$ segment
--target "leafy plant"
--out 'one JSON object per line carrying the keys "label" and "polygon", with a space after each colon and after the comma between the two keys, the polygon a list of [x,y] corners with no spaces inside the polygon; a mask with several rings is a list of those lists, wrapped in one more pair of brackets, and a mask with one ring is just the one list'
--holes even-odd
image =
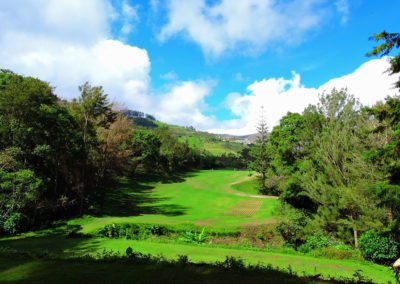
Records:
{"label": "leafy plant", "polygon": [[181,235],[180,240],[189,243],[196,243],[200,244],[201,243],[205,243],[208,238],[209,238],[206,233],[204,227],[200,233],[196,232],[188,231],[185,232]]}
{"label": "leafy plant", "polygon": [[21,213],[12,213],[4,222],[3,227],[4,231],[9,234],[13,235],[17,234],[21,232],[25,229],[27,221],[27,216]]}
{"label": "leafy plant", "polygon": [[316,234],[307,238],[306,243],[302,245],[299,247],[299,251],[306,253],[316,249],[319,249],[324,248],[330,245],[331,243],[329,237],[320,234]]}
{"label": "leafy plant", "polygon": [[243,260],[239,257],[230,256],[226,256],[225,260],[222,262],[217,262],[217,265],[226,269],[243,269],[246,267]]}
{"label": "leafy plant", "polygon": [[366,232],[362,234],[359,240],[359,248],[364,258],[378,263],[383,263],[388,264],[392,262],[397,256],[399,252],[399,244],[394,241],[391,237],[381,235],[375,231],[371,230]]}
{"label": "leafy plant", "polygon": [[138,224],[109,224],[98,230],[98,236],[110,238],[115,238],[138,239],[145,239],[151,236],[160,236],[165,235],[169,233],[169,229],[163,226],[158,225]]}

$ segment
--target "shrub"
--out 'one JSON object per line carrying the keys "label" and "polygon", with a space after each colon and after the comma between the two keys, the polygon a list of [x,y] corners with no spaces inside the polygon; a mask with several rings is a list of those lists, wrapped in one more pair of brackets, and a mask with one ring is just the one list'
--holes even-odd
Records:
{"label": "shrub", "polygon": [[311,236],[305,241],[307,242],[299,247],[299,251],[306,253],[311,251],[313,250],[325,248],[331,244],[329,237],[321,235],[322,234],[319,234]]}
{"label": "shrub", "polygon": [[199,243],[197,244],[203,243],[209,238],[205,232],[205,231],[204,227],[200,233],[196,232],[188,231],[185,232],[181,235],[180,240],[185,242],[192,243]]}
{"label": "shrub", "polygon": [[366,232],[362,234],[359,240],[359,248],[363,257],[368,260],[370,260],[379,263],[383,263],[388,264],[392,262],[398,255],[399,249],[398,243],[395,242],[393,238],[386,236],[380,234],[375,231],[371,230]]}
{"label": "shrub", "polygon": [[169,233],[169,231],[166,227],[158,225],[136,224],[109,224],[98,230],[98,236],[110,238],[115,238],[138,239],[145,239],[149,236],[160,236],[165,235]]}
{"label": "shrub", "polygon": [[190,264],[189,259],[187,255],[178,255],[177,263],[182,266],[185,266],[189,264],[189,262]]}
{"label": "shrub", "polygon": [[228,256],[226,256],[225,260],[222,262],[216,262],[217,265],[226,269],[244,269],[245,267],[245,265],[243,261],[240,257]]}
{"label": "shrub", "polygon": [[160,236],[165,235],[167,230],[166,229],[165,227],[157,225],[152,225],[149,229],[150,233],[155,236]]}
{"label": "shrub", "polygon": [[305,213],[292,207],[288,205],[282,205],[280,209],[280,215],[282,216],[281,221],[276,228],[283,238],[287,244],[295,247],[299,246],[302,242],[303,231],[307,223],[307,217]]}
{"label": "shrub", "polygon": [[21,213],[13,213],[4,221],[3,226],[3,228],[6,233],[13,235],[20,233],[26,229],[27,221],[27,216]]}
{"label": "shrub", "polygon": [[130,247],[129,246],[126,250],[126,255],[127,257],[131,257],[134,253],[132,248]]}

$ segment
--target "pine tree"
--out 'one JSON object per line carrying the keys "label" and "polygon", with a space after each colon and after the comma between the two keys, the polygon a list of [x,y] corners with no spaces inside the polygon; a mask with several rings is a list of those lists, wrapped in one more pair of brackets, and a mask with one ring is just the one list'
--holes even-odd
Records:
{"label": "pine tree", "polygon": [[255,146],[252,148],[251,153],[253,160],[250,165],[250,168],[254,170],[259,174],[260,188],[260,192],[265,194],[268,190],[266,183],[266,176],[269,163],[269,159],[267,153],[267,141],[268,127],[264,117],[264,109],[262,106],[259,121],[257,127],[257,138]]}

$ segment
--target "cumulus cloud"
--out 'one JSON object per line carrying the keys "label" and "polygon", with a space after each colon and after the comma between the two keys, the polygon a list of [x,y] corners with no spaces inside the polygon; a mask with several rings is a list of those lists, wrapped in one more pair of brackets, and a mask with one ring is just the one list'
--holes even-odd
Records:
{"label": "cumulus cloud", "polygon": [[166,93],[161,96],[159,103],[156,107],[160,117],[160,119],[172,123],[184,125],[194,125],[201,129],[205,129],[216,122],[212,116],[207,116],[202,113],[208,108],[204,100],[206,96],[210,95],[211,90],[214,84],[212,81],[184,81],[175,85]]}
{"label": "cumulus cloud", "polygon": [[205,0],[170,0],[168,6],[168,21],[159,33],[159,40],[164,41],[173,36],[179,34],[200,45],[206,55],[214,57],[220,55],[225,51],[240,48],[252,52],[262,49],[268,44],[275,43],[291,44],[300,42],[305,37],[305,33],[319,26],[323,19],[326,11],[319,0],[297,0],[285,2],[270,0],[258,0],[238,1],[222,0],[212,4]]}
{"label": "cumulus cloud", "polygon": [[131,20],[137,20],[137,7],[132,6],[126,1],[122,1],[120,7],[113,7],[110,3],[99,0],[68,0],[46,1],[22,1],[0,1],[0,46],[0,66],[22,74],[41,78],[56,87],[56,94],[68,99],[78,96],[78,86],[88,80],[93,85],[102,85],[112,100],[121,103],[125,107],[144,111],[155,115],[163,121],[184,125],[195,125],[203,129],[215,123],[214,118],[204,115],[203,111],[207,108],[204,99],[210,92],[214,83],[210,81],[177,81],[178,77],[173,71],[165,75],[165,79],[173,81],[163,88],[163,92],[152,91],[149,73],[152,66],[146,50],[114,39],[110,32],[110,24],[116,21],[122,22],[122,33],[129,32],[124,26]]}
{"label": "cumulus cloud", "polygon": [[[10,69],[21,74],[39,77],[56,87],[56,93],[65,99],[79,96],[77,87],[88,80],[92,85],[102,85],[111,98],[129,108],[147,112],[166,122],[183,125],[192,125],[201,130],[239,134],[246,134],[254,132],[260,108],[263,104],[270,127],[274,126],[287,111],[300,112],[309,104],[317,101],[318,93],[331,90],[334,86],[338,88],[345,87],[364,103],[370,104],[396,92],[390,87],[396,78],[390,78],[387,73],[383,74],[388,66],[387,59],[373,60],[366,63],[351,74],[330,81],[317,88],[308,88],[302,84],[300,74],[293,72],[291,78],[268,78],[254,82],[248,86],[245,92],[230,93],[227,97],[224,105],[238,118],[229,120],[220,121],[208,113],[206,98],[211,95],[216,82],[204,80],[182,81],[173,71],[162,76],[168,82],[158,91],[152,90],[150,76],[151,64],[149,56],[145,49],[125,43],[111,34],[111,24],[125,18],[134,18],[138,16],[131,6],[114,7],[111,2],[100,0],[32,0],[0,1],[0,67]],[[232,48],[241,42],[253,43],[253,36],[248,24],[238,27],[227,11],[239,13],[228,1],[222,1],[212,6],[207,6],[201,1],[182,1],[181,6],[193,4],[195,8],[189,6],[188,17],[194,12],[197,17],[200,9],[206,8],[200,15],[207,29],[192,32],[203,36],[205,41],[209,32],[212,43],[206,45],[210,52],[218,52],[227,48]],[[262,3],[253,0],[235,3],[245,12],[241,18],[245,23],[250,22],[249,17],[259,19],[257,10],[268,11],[275,7],[268,1]],[[289,6],[297,4],[299,11],[312,9],[314,1],[308,1],[306,7],[298,1],[291,1]],[[304,18],[297,23],[305,29],[310,28],[317,19],[312,20]],[[165,36],[169,36],[173,26],[179,27],[179,23],[165,29]],[[227,43],[216,38],[226,32]],[[260,31],[258,24],[268,20],[262,19],[252,24]],[[219,23],[216,28],[209,28],[215,21]],[[254,3],[251,9],[242,3]],[[241,73],[237,73],[237,79],[244,79]],[[183,24],[190,20],[184,17]],[[272,35],[267,28],[268,38]],[[283,16],[279,12],[276,17]]]}
{"label": "cumulus cloud", "polygon": [[389,66],[388,58],[369,60],[352,73],[329,81],[317,88],[307,88],[302,84],[300,75],[296,72],[292,72],[292,78],[288,79],[280,78],[272,78],[256,81],[249,85],[245,94],[233,93],[228,95],[226,99],[226,104],[229,110],[238,117],[237,119],[224,121],[216,128],[208,129],[212,132],[235,134],[245,134],[254,133],[261,110],[262,105],[264,108],[264,114],[270,128],[278,124],[280,119],[288,112],[296,112],[301,113],[308,104],[317,104],[319,94],[329,92],[334,88],[338,89],[345,88],[365,105],[371,105],[377,101],[382,100],[387,96],[397,94],[397,90],[392,87],[397,78],[390,76],[385,72]]}
{"label": "cumulus cloud", "polygon": [[[111,4],[104,1],[94,0],[22,1],[1,1],[0,6],[0,43],[1,47],[0,52],[0,66],[27,75],[35,76],[47,81],[57,87],[56,92],[64,98],[70,98],[78,95],[77,86],[88,80],[95,85],[103,85],[113,98],[128,101],[131,94],[145,94],[148,90],[150,61],[146,50],[111,39],[109,24],[115,12]],[[122,9],[127,16],[132,17],[133,11],[126,7]],[[129,88],[129,93],[125,91]]]}

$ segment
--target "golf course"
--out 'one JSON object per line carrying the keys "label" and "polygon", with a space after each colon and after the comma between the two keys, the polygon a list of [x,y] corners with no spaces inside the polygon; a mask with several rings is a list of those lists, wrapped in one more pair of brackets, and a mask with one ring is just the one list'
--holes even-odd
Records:
{"label": "golf course", "polygon": [[[92,213],[79,218],[75,218],[60,222],[50,229],[25,233],[18,236],[0,239],[1,258],[0,271],[0,283],[37,282],[46,274],[50,282],[63,282],[80,281],[95,282],[99,277],[106,282],[114,279],[123,282],[140,273],[143,277],[140,283],[149,283],[153,273],[160,273],[160,277],[172,281],[165,265],[154,266],[141,264],[142,268],[126,264],[120,265],[116,264],[92,263],[84,260],[84,256],[95,257],[105,252],[124,255],[129,246],[135,253],[148,254],[172,261],[186,255],[190,263],[206,265],[224,261],[226,257],[241,259],[245,265],[264,265],[276,269],[275,280],[284,283],[298,283],[286,274],[278,271],[289,270],[293,275],[306,276],[317,276],[317,279],[352,279],[357,273],[375,283],[394,283],[394,276],[389,268],[354,258],[350,259],[330,258],[303,254],[292,249],[266,244],[254,245],[250,242],[252,229],[258,236],[272,229],[280,219],[277,210],[280,201],[274,196],[257,195],[254,189],[254,173],[248,171],[226,170],[204,170],[190,172],[165,179],[159,179],[152,177],[141,177],[140,181],[132,178],[121,178],[118,185],[107,194],[107,205],[103,208],[92,208]],[[142,226],[164,228],[171,233],[150,234],[144,237],[131,238],[114,235],[110,237],[98,235],[99,230],[105,227],[117,227],[124,224],[142,224]],[[216,268],[193,267],[183,272],[175,267],[176,273],[184,273],[180,277],[180,283],[196,274],[200,282],[208,281],[207,272]],[[204,240],[188,242],[183,240],[181,236],[189,233],[208,235]],[[7,253],[17,254],[23,252],[33,255],[50,254],[50,258],[19,256],[11,261],[7,261]],[[74,235],[68,236],[68,231],[75,227]],[[225,282],[234,279],[220,275]],[[259,231],[259,228],[266,228],[267,231]],[[77,258],[74,262],[68,261]]]}

